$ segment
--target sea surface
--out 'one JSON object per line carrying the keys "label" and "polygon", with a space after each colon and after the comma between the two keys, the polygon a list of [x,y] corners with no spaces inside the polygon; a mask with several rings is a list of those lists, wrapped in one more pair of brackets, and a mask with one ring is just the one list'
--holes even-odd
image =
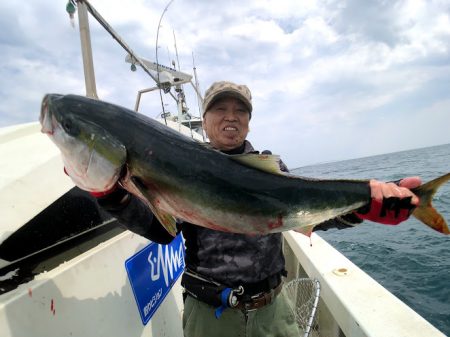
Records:
{"label": "sea surface", "polygon": [[[424,225],[413,217],[397,226],[386,226],[367,221],[355,228],[343,230],[333,230],[316,232],[358,266],[445,334],[450,336],[450,235],[443,235]],[[295,174],[308,177],[329,178],[373,178],[385,181],[389,181],[411,176],[420,176],[424,182],[450,172],[450,144],[343,161],[302,167],[290,171]],[[450,182],[440,188],[434,198],[433,204],[450,226]]]}

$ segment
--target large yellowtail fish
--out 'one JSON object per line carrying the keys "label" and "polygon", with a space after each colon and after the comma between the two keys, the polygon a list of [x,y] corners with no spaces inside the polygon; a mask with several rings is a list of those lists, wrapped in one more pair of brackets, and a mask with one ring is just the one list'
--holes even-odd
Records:
{"label": "large yellowtail fish", "polygon": [[[305,234],[310,234],[314,226],[328,220],[357,210],[370,202],[370,190],[368,180],[327,180],[306,178],[283,173],[279,169],[278,156],[253,154],[241,155],[227,155],[186,137],[154,120],[119,106],[79,96],[50,94],[44,97],[40,118],[43,133],[47,134],[61,151],[66,169],[79,187],[92,191],[102,191],[111,188],[119,178],[123,187],[143,200],[172,235],[176,233],[175,218],[181,219],[207,228],[237,233],[258,234],[278,232],[294,229]],[[444,219],[431,205],[432,197],[439,187],[450,179],[450,172],[413,190],[420,197],[420,203],[412,213],[415,217],[438,232],[449,234],[449,229]]]}

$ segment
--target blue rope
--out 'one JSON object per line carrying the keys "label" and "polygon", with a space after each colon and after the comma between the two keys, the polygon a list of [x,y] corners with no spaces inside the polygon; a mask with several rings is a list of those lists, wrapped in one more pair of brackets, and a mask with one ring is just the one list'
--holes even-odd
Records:
{"label": "blue rope", "polygon": [[231,288],[225,288],[221,293],[221,301],[222,305],[215,310],[215,316],[218,320],[219,319],[223,312],[228,306],[229,308],[228,299],[232,290]]}

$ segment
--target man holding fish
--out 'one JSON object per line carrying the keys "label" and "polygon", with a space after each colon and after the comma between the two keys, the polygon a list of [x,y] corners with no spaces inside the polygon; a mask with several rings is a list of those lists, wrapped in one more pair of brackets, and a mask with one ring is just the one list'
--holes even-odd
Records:
{"label": "man holding fish", "polygon": [[[218,221],[199,219],[199,223],[194,222],[196,214],[189,214],[189,209],[177,210],[176,232],[181,231],[185,239],[186,251],[186,269],[181,282],[185,289],[184,298],[183,327],[185,336],[299,336],[291,305],[282,290],[283,279],[286,275],[281,233],[284,219],[280,214],[268,223],[268,232],[242,232],[236,231]],[[67,174],[81,187],[97,197],[98,203],[130,230],[158,243],[170,243],[174,233],[167,229],[166,218],[155,205],[159,205],[166,210],[171,210],[160,196],[162,187],[155,182],[150,183],[137,179],[133,180],[123,167],[113,183],[104,190],[89,187],[85,180],[81,181],[75,169],[67,167],[69,162],[65,161]],[[213,148],[228,156],[257,153],[246,139],[253,110],[251,93],[247,86],[222,81],[215,83],[206,91],[203,108],[203,126]],[[300,232],[310,235],[312,230],[352,227],[365,219],[381,223],[394,225],[406,220],[419,203],[419,199],[411,190],[422,184],[418,177],[410,177],[395,183],[385,183],[374,180],[365,183],[361,191],[372,197],[368,202],[357,204],[365,206],[354,211],[343,211],[338,215],[311,226],[304,226]],[[55,138],[55,129],[47,125],[54,122],[46,120],[47,106],[52,101],[44,99],[41,121],[44,132]],[[288,170],[280,159],[278,163],[280,174]],[[130,179],[139,193],[130,193]],[[264,151],[262,156],[270,155],[270,151]],[[151,187],[159,192],[152,195]],[[227,219],[225,215],[218,219]]]}

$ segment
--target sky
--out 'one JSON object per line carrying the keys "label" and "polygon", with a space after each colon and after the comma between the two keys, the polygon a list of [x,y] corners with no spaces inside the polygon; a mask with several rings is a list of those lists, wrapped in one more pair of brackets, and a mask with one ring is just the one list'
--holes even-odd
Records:
{"label": "sky", "polygon": [[[290,168],[450,143],[450,0],[361,1],[355,0],[270,0],[228,1],[174,0],[163,17],[158,36],[158,49],[156,45],[159,20],[168,1],[150,0],[90,0],[91,4],[108,22],[138,55],[154,61],[158,52],[158,62],[169,66],[176,59],[182,71],[192,74],[195,64],[201,91],[205,91],[215,80],[229,80],[249,86],[252,92],[254,109],[248,138],[256,148],[279,154]],[[66,0],[42,0],[38,1],[0,1],[0,127],[38,120],[41,100],[46,93],[85,94],[85,89],[77,14],[73,26],[66,11]],[[100,99],[134,109],[137,91],[154,86],[154,82],[141,68],[133,73],[125,59],[126,53],[91,16],[90,28],[98,95]],[[162,111],[159,93],[148,93],[142,97],[140,112],[156,118]],[[185,86],[190,114],[199,115],[198,102],[190,86]],[[176,109],[170,96],[163,95],[165,110],[175,113]]]}

